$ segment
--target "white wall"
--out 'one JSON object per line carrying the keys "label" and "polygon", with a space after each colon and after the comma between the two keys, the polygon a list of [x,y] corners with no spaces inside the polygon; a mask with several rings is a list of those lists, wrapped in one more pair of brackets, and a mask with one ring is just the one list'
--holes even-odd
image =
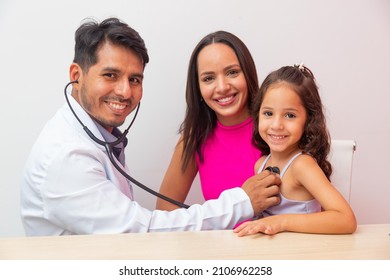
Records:
{"label": "white wall", "polygon": [[[46,1],[0,0],[0,89],[1,93],[0,118],[2,127],[1,146],[3,150],[0,163],[1,181],[0,188],[0,236],[19,236],[24,234],[19,215],[19,191],[20,173],[30,149],[41,128],[63,102],[63,88],[68,79],[68,68],[73,57],[74,32],[84,17],[103,19],[109,16],[117,16],[139,31],[147,45],[151,60],[145,71],[144,97],[139,117],[130,133],[130,146],[127,152],[127,160],[134,177],[158,190],[177,138],[176,132],[182,120],[185,108],[184,93],[187,64],[191,52],[197,42],[206,34],[221,29],[235,33],[247,44],[257,64],[260,81],[271,71],[281,66],[303,61],[312,69],[316,76],[327,112],[331,134],[336,139],[355,139],[357,143],[354,165],[351,203],[360,224],[390,222],[390,184],[388,179],[390,151],[387,145],[390,141],[390,119],[388,111],[390,96],[389,84],[390,78],[390,0],[293,0],[258,1],[210,0],[183,1],[179,0],[106,1],[90,0]],[[138,199],[145,207],[154,208],[155,199],[137,190]],[[199,190],[196,185],[188,202],[202,201]]]}

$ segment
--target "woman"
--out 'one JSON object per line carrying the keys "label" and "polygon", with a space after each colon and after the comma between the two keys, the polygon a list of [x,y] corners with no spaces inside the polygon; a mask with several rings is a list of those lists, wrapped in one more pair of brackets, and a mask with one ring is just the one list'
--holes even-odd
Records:
{"label": "woman", "polygon": [[[250,115],[252,97],[258,89],[258,78],[254,61],[246,45],[237,36],[225,31],[217,31],[204,37],[195,48],[190,59],[187,78],[186,97],[187,106],[185,118],[180,127],[181,136],[177,144],[160,189],[161,193],[181,202],[185,201],[195,177],[199,173],[203,195],[206,200],[218,198],[224,190],[240,186],[246,179],[254,174],[253,166],[262,153],[252,143],[253,121]],[[158,198],[157,203],[157,209],[170,210],[179,207]]]}

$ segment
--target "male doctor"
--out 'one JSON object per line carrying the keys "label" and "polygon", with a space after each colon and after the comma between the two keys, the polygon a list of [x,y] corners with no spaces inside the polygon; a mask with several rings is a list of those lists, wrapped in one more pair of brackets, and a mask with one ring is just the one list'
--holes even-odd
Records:
{"label": "male doctor", "polygon": [[[130,183],[114,167],[110,161],[104,147],[91,140],[71,111],[66,102],[43,129],[34,146],[24,169],[21,191],[21,215],[26,234],[30,236],[138,232],[227,229],[280,202],[278,196],[280,180],[278,176],[266,171],[247,180],[243,186],[226,191],[216,200],[172,211],[149,211],[134,201]],[[75,53],[74,60],[70,67],[70,80],[73,81],[70,102],[76,114],[95,136],[101,140],[109,142],[117,139],[122,134],[117,127],[123,124],[126,118],[136,107],[141,100],[144,68],[149,59],[144,42],[137,32],[126,24],[115,18],[110,18],[99,23],[91,20],[82,24],[75,33]],[[127,170],[124,158],[124,150],[126,140],[117,145],[115,156],[118,164]]]}

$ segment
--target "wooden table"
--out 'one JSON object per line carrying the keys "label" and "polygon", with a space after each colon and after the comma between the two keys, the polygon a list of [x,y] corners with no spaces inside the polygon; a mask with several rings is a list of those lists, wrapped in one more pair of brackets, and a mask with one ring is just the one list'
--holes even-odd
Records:
{"label": "wooden table", "polygon": [[231,230],[217,231],[186,232],[142,233],[102,235],[84,235],[72,236],[0,238],[0,259],[7,260],[65,260],[69,259],[76,260],[87,259],[91,260],[108,259],[114,260],[133,259],[141,260],[156,259],[196,260],[225,259],[248,259],[289,260],[293,259],[304,260],[314,259],[321,260],[363,259],[368,260],[390,260],[390,224],[374,224],[370,225],[360,225],[355,233],[350,235],[332,235],[289,233],[282,233],[272,236],[260,234],[239,238]]}

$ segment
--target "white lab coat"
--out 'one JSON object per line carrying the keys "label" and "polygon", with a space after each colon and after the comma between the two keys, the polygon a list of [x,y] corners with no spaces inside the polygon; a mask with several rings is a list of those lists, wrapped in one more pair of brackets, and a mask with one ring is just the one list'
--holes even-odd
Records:
{"label": "white lab coat", "polygon": [[[111,164],[104,147],[92,141],[82,128],[65,103],[56,114],[46,125],[35,143],[24,170],[21,187],[21,209],[22,221],[27,235],[57,235],[80,234],[114,233],[160,231],[205,230],[232,228],[236,224],[253,216],[253,210],[249,198],[241,188],[236,188],[223,192],[219,199],[208,201],[202,205],[194,205],[187,209],[179,209],[171,212],[155,210],[151,211],[142,207],[134,200],[130,184]],[[102,135],[90,117],[70,95],[70,101],[77,115],[96,137],[103,140]]]}

